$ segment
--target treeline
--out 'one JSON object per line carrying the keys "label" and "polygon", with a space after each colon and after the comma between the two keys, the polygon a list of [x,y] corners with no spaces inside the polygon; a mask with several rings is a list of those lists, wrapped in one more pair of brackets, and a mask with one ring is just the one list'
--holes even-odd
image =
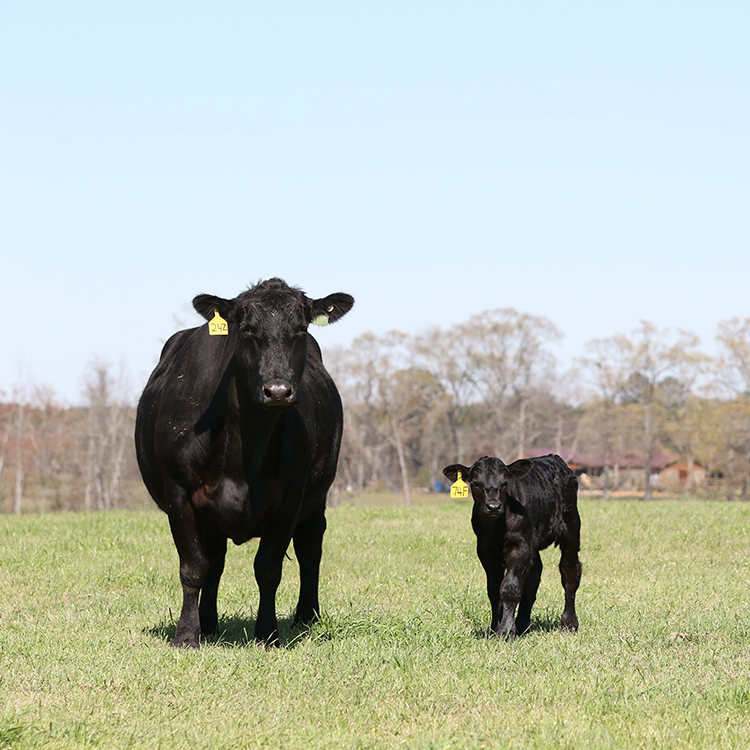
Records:
{"label": "treeline", "polygon": [[507,461],[548,452],[560,453],[582,476],[582,484],[608,493],[621,489],[637,489],[647,498],[662,485],[660,473],[670,465],[680,465],[675,485],[686,492],[717,492],[750,500],[750,318],[722,322],[716,335],[722,352],[714,358],[702,353],[696,336],[685,331],[669,332],[644,321],[631,333],[590,342],[575,368],[562,374],[550,348],[562,335],[550,320],[501,308],[471,318],[466,323],[446,329],[437,328],[415,336],[394,331],[384,336],[362,335],[348,348],[326,353],[326,362],[342,392],[347,420],[338,480],[350,490],[379,487],[403,490],[408,503],[411,487],[436,488],[442,480],[442,466],[458,461],[468,464],[481,455],[497,455]]}
{"label": "treeline", "polygon": [[[551,320],[500,308],[471,318],[462,325],[411,335],[395,331],[383,336],[363,334],[348,347],[325,351],[325,360],[341,391],[345,409],[345,432],[333,502],[348,492],[383,489],[403,491],[407,504],[414,489],[440,489],[443,465],[457,461],[467,463],[484,454],[496,455],[508,461],[545,452],[559,452],[581,474],[582,486],[609,492],[636,488],[647,498],[665,484],[659,479],[668,466],[680,465],[678,490],[690,493],[717,493],[730,498],[750,499],[750,318],[726,320],[716,331],[721,353],[711,358],[700,350],[698,338],[688,332],[661,330],[646,321],[630,334],[592,341],[574,369],[562,373],[550,347],[562,337]],[[48,387],[13,393],[0,407],[0,498],[4,512],[63,510],[102,510],[143,505],[150,502],[140,481],[133,449],[134,404],[125,397],[121,382],[106,365],[94,364],[86,385],[86,405],[73,408],[60,406]]]}
{"label": "treeline", "polygon": [[85,384],[85,405],[80,407],[63,407],[50,387],[17,387],[11,398],[0,404],[0,508],[7,513],[59,510],[104,510],[142,505],[146,499],[136,464],[133,443],[135,409],[126,396],[122,376],[116,376],[107,364],[93,363]]}

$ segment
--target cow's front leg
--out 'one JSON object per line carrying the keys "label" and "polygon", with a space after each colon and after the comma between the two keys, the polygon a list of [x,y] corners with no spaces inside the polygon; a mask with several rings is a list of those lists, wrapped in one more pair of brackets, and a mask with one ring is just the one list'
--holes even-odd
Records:
{"label": "cow's front leg", "polygon": [[267,646],[279,646],[279,638],[275,599],[277,590],[281,580],[284,555],[291,540],[291,534],[282,539],[276,535],[272,537],[262,537],[254,563],[254,569],[260,596],[258,611],[254,635],[256,641]]}
{"label": "cow's front leg", "polygon": [[218,620],[217,597],[220,580],[224,569],[227,545],[227,538],[221,533],[205,533],[205,551],[209,566],[203,587],[200,596],[199,614],[201,633],[205,635],[212,635],[218,633]]}
{"label": "cow's front leg", "polygon": [[200,622],[198,603],[199,593],[205,581],[209,566],[197,528],[193,509],[184,491],[178,490],[173,493],[169,507],[169,521],[180,564],[180,579],[183,591],[183,603],[172,647],[199,648]]}
{"label": "cow's front leg", "polygon": [[297,525],[293,537],[295,553],[298,561],[300,574],[300,590],[298,603],[294,619],[293,625],[307,624],[318,619],[320,615],[319,602],[319,574],[322,555],[322,540],[326,528],[325,509],[324,504],[318,511]]}

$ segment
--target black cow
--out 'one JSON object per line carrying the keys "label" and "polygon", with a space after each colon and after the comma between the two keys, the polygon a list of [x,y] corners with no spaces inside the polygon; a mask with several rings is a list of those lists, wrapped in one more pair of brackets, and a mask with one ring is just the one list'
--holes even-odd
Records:
{"label": "black cow", "polygon": [[210,321],[207,325],[178,332],[169,339],[139,401],[135,433],[137,456],[144,482],[157,505],[167,513],[179,560],[184,602],[172,646],[198,648],[200,634],[214,633],[218,630],[217,592],[224,565],[228,537],[237,545],[260,536],[254,567],[260,597],[254,639],[269,644],[279,642],[275,600],[286,552],[292,539],[300,570],[300,591],[294,624],[310,622],[319,614],[318,588],[327,492],[335,476],[343,423],[342,406],[338,392],[323,364],[319,346],[307,330],[311,321],[320,325],[338,320],[352,308],[353,297],[340,292],[315,301],[279,279],[269,279],[229,300],[201,293],[192,302],[197,312]]}
{"label": "black cow", "polygon": [[542,457],[518,460],[507,466],[498,458],[484,456],[469,467],[454,463],[442,471],[454,483],[459,470],[470,487],[473,498],[472,526],[477,538],[477,553],[487,577],[487,589],[492,611],[491,630],[504,638],[512,638],[527,631],[542,572],[542,563],[539,552],[554,542],[561,548],[560,572],[565,595],[565,606],[561,620],[563,629],[577,631],[578,623],[575,608],[575,596],[579,585],[582,568],[578,555],[580,547],[580,519],[577,507],[577,478],[559,456],[550,454]]}

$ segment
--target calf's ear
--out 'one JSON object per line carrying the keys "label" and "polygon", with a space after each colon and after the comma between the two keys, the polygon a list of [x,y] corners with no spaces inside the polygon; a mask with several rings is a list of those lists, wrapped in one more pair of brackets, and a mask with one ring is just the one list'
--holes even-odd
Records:
{"label": "calf's ear", "polygon": [[507,468],[511,477],[515,479],[519,479],[529,473],[533,466],[533,462],[527,459],[520,459],[507,466]]}
{"label": "calf's ear", "polygon": [[230,317],[234,308],[234,300],[229,300],[215,296],[206,294],[199,294],[193,299],[192,303],[195,310],[203,317],[207,320],[213,319],[215,310],[218,310],[221,317],[228,320]]}
{"label": "calf's ear", "polygon": [[443,474],[452,482],[456,482],[458,473],[460,471],[464,480],[467,478],[470,468],[460,464],[454,464],[447,466],[443,470]]}
{"label": "calf's ear", "polygon": [[352,307],[354,303],[354,299],[351,295],[339,292],[320,299],[312,300],[310,307],[310,320],[320,325],[335,322],[345,315]]}

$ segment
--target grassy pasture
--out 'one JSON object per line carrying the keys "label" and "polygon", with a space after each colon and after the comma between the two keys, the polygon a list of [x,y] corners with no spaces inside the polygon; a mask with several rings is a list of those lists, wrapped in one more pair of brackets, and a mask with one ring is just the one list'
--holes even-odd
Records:
{"label": "grassy pasture", "polygon": [[176,556],[165,517],[156,511],[0,517],[0,748],[431,748],[747,748],[750,738],[750,504],[687,501],[582,501],[584,575],[578,601],[579,634],[562,635],[558,622],[563,603],[555,550],[549,550],[530,633],[512,644],[485,637],[489,616],[482,571],[476,558],[467,505],[447,502],[401,507],[336,507],[329,510],[322,579],[323,620],[305,634],[289,630],[296,594],[296,562],[287,562],[278,600],[284,647],[267,651],[250,642],[258,593],[251,572],[256,543],[230,549],[219,601],[223,637],[205,642],[198,653],[168,649],[180,603]]}

